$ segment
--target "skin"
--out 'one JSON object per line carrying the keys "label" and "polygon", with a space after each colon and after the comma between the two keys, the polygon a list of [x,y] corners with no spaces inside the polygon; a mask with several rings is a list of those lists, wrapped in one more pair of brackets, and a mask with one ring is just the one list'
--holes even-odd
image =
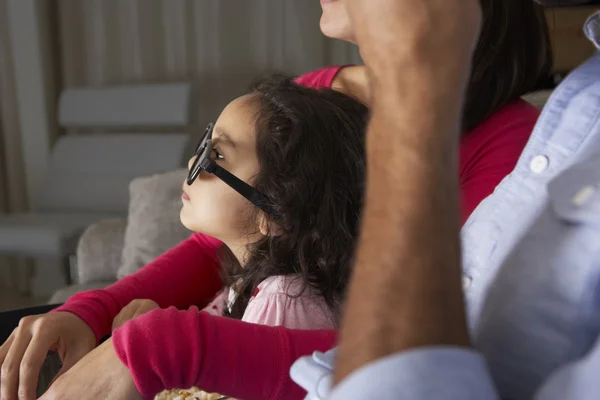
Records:
{"label": "skin", "polygon": [[6,342],[0,348],[0,399],[5,400],[13,400],[20,399],[24,400],[35,399],[35,392],[40,369],[49,349],[55,348],[63,362],[63,366],[57,376],[62,375],[95,347],[96,339],[92,329],[80,318],[68,312],[57,312],[23,318]]}
{"label": "skin", "polygon": [[[126,365],[119,360],[110,340],[95,349],[96,339],[90,327],[75,315],[65,312],[58,312],[24,318],[13,334],[0,348],[0,391],[2,400],[34,400],[39,371],[49,348],[57,347],[64,365],[43,399],[87,398],[94,392],[96,398],[131,399],[140,398]],[[256,240],[267,232],[264,221],[259,215],[259,221],[239,218],[241,214],[250,217],[254,206],[218,178],[203,172],[191,186],[183,184],[187,197],[182,199],[181,219],[183,224],[191,230],[208,234],[216,237],[228,245],[239,261],[243,264],[246,244]],[[232,101],[223,111],[216,122],[213,136],[216,153],[212,155],[219,164],[250,185],[259,168],[255,145],[254,116],[256,109],[252,96],[247,95]],[[133,301],[121,310],[113,322],[113,330],[137,317],[158,307],[154,300],[140,299]],[[223,132],[227,133],[228,141],[224,139]]]}
{"label": "skin", "polygon": [[[142,396],[137,391],[126,366],[120,362],[113,348],[112,339],[109,339],[92,351],[55,382],[39,400],[84,399],[118,399],[141,400]],[[87,375],[94,369],[101,379],[79,379],[81,374]]]}
{"label": "skin", "polygon": [[121,327],[127,322],[140,316],[156,308],[160,308],[157,303],[150,299],[136,299],[123,308],[113,321],[112,328],[113,331]]}
{"label": "skin", "polygon": [[[338,381],[354,370],[379,357],[418,346],[438,343],[468,345],[460,284],[458,234],[458,187],[456,181],[456,149],[458,138],[458,124],[472,49],[480,20],[477,0],[380,0],[374,9],[371,0],[338,0],[323,4],[322,30],[326,35],[358,43],[367,67],[344,68],[334,82],[334,88],[357,97],[374,109],[368,137],[368,180],[363,226],[363,233],[357,255],[356,272],[350,288],[348,310],[344,319],[339,364],[335,374]],[[53,344],[59,344],[67,372],[59,377],[42,399],[88,398],[92,392],[95,398],[134,399],[140,398],[129,372],[118,358],[110,341],[90,352],[96,342],[92,331],[83,321],[69,313],[53,313],[27,319],[0,349],[0,386],[3,400],[35,400],[35,385],[43,357]],[[204,207],[208,206],[201,194],[189,196]],[[426,107],[437,117],[425,120],[422,111]],[[391,318],[389,304],[402,305]],[[195,218],[182,211],[182,221],[193,222]],[[203,177],[198,185],[218,185]],[[438,29],[432,32],[427,28],[433,22]],[[128,309],[134,318],[136,305]],[[432,246],[439,250],[434,255],[430,250]],[[232,248],[238,258],[244,255]],[[345,12],[349,22],[341,20]]]}
{"label": "skin", "polygon": [[[354,31],[344,2],[340,1],[331,1],[327,2],[321,2],[322,12],[322,16],[320,20],[320,28],[323,34],[328,37],[341,40],[352,43],[356,43]],[[332,88],[343,93],[353,96],[367,106],[370,105],[370,94],[366,68],[361,65],[343,67],[335,77],[332,83]]]}
{"label": "skin", "polygon": [[[260,222],[251,219],[255,207],[237,192],[217,177],[202,171],[192,185],[183,184],[184,197],[182,196],[183,205],[180,215],[181,221],[188,229],[218,238],[230,248],[242,265],[244,264],[246,244],[256,241],[266,233]],[[214,152],[212,156],[218,164],[250,185],[253,177],[259,172],[259,164],[256,152],[255,114],[257,110],[252,95],[246,95],[232,101],[223,111],[215,123],[213,135]],[[190,168],[194,160],[193,157],[189,162]]]}
{"label": "skin", "polygon": [[354,371],[379,358],[418,347],[438,344],[469,346],[463,297],[460,283],[459,194],[457,161],[460,119],[472,55],[481,23],[481,11],[477,0],[380,0],[374,8],[372,0],[344,0],[362,56],[365,61],[372,95],[372,116],[367,135],[367,186],[362,231],[344,317],[335,380],[339,382]]}

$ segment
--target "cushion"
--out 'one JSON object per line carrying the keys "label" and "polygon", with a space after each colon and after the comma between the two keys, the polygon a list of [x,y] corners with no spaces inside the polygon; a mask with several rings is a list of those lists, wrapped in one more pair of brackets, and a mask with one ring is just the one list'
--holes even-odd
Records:
{"label": "cushion", "polygon": [[84,232],[79,240],[77,247],[76,259],[77,273],[77,282],[83,284],[104,281],[115,281],[117,276],[118,270],[121,265],[125,233],[127,222],[125,217],[123,218],[109,219],[101,221],[88,227]]}
{"label": "cushion", "polygon": [[163,253],[189,237],[191,233],[180,223],[180,218],[182,186],[187,173],[187,169],[179,169],[171,172],[146,177],[136,178],[130,184],[130,198],[128,220],[125,232],[125,241],[122,256],[122,262],[117,275],[119,279],[134,273]]}

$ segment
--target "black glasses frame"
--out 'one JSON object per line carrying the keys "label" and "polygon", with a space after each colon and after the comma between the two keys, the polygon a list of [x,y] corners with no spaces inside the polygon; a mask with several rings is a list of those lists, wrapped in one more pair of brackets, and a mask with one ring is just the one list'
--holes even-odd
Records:
{"label": "black glasses frame", "polygon": [[213,150],[212,136],[214,127],[214,123],[210,123],[207,127],[194,152],[194,161],[190,169],[186,182],[188,185],[192,185],[199,175],[202,170],[207,172],[216,176],[245,198],[263,211],[272,216],[275,216],[275,212],[268,198],[257,190],[228,171],[217,164],[211,157]]}

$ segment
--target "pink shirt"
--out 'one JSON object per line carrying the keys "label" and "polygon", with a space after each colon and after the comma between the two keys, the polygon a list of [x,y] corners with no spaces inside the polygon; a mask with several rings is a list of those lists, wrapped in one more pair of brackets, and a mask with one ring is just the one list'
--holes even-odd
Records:
{"label": "pink shirt", "polygon": [[[241,321],[270,326],[283,326],[290,329],[335,329],[335,323],[336,319],[321,296],[317,295],[309,286],[301,293],[301,284],[300,280],[291,276],[273,276],[260,283],[249,301]],[[222,316],[225,307],[232,304],[237,294],[230,288],[225,288],[210,304],[202,310],[216,316]]]}
{"label": "pink shirt", "polygon": [[[287,400],[302,399],[306,393],[289,378],[289,368],[295,360],[316,350],[325,351],[335,345],[336,334],[335,330],[295,330],[241,322],[200,312],[223,287],[217,258],[218,240],[201,234],[194,234],[188,239],[159,257],[136,273],[121,280],[107,288],[78,294],[57,310],[71,312],[83,319],[93,330],[98,339],[109,333],[113,320],[122,308],[134,299],[152,299],[162,307],[126,324],[113,333],[113,344],[120,358],[129,369],[140,392],[148,400],[165,388],[198,386],[205,390],[247,400],[283,399]],[[518,100],[500,110],[461,140],[460,178],[463,201],[463,220],[478,205],[513,168],[530,135],[538,116],[538,111],[523,101]],[[298,83],[311,87],[330,87],[341,67],[331,67],[308,73],[296,79]],[[273,307],[264,304],[256,314],[257,320],[285,322],[287,313],[272,312]]]}

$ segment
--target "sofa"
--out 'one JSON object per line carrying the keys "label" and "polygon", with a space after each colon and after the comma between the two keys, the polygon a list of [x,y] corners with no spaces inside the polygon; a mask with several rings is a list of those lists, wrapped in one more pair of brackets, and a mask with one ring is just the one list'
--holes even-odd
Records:
{"label": "sofa", "polygon": [[77,247],[74,271],[74,284],[58,290],[50,299],[49,304],[63,303],[74,294],[87,290],[103,288],[128,275],[132,274],[161,254],[189,237],[192,233],[182,225],[179,218],[181,203],[182,186],[187,173],[187,169],[181,168],[169,172],[134,178],[129,185],[129,210],[126,218],[113,218],[104,220],[88,227],[80,237]]}
{"label": "sofa", "polygon": [[190,138],[187,130],[191,120],[192,85],[188,83],[169,83],[165,84],[143,84],[95,88],[68,88],[60,94],[57,121],[66,134],[60,136],[52,147],[44,177],[31,195],[31,211],[0,216],[0,254],[37,260],[36,280],[58,276],[51,269],[61,262],[63,279],[69,284],[78,240],[86,227],[109,218],[126,216],[128,209],[128,183],[139,175],[169,171],[185,165]]}

